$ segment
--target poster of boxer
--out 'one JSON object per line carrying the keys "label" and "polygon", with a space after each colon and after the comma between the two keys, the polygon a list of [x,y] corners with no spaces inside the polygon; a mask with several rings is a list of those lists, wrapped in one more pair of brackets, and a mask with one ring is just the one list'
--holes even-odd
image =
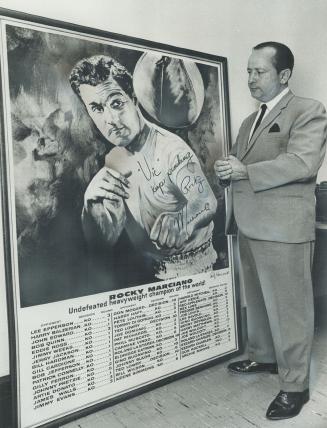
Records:
{"label": "poster of boxer", "polygon": [[225,236],[225,191],[216,180],[213,170],[214,161],[227,153],[229,142],[229,127],[226,59],[89,29],[16,14],[1,17],[2,137],[2,187],[5,215],[8,291],[13,347],[11,356],[16,393],[15,425],[20,428],[55,425],[76,415],[94,411],[97,407],[129,396],[161,381],[234,355],[239,350],[238,295],[233,273],[232,241]]}

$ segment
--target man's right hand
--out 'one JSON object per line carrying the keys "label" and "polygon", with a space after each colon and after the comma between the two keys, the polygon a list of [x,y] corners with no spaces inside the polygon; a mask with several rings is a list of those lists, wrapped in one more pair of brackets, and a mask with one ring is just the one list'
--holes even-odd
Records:
{"label": "man's right hand", "polygon": [[84,197],[84,206],[86,210],[87,210],[90,203],[105,199],[114,202],[118,202],[122,199],[127,199],[129,196],[129,192],[128,192],[130,185],[128,178],[130,177],[131,173],[130,171],[125,174],[121,174],[116,171],[112,169],[107,167],[103,167],[93,178],[89,184],[86,190]]}
{"label": "man's right hand", "polygon": [[217,160],[214,165],[214,169],[216,174],[219,179],[220,180],[227,181],[225,180],[230,180],[232,175],[233,169],[228,159],[229,158],[221,160]]}

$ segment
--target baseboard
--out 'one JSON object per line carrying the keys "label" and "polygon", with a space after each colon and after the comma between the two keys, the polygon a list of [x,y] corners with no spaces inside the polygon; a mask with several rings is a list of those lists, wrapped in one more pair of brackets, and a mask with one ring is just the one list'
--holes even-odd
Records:
{"label": "baseboard", "polygon": [[0,377],[0,399],[4,396],[10,394],[11,388],[10,382],[11,380],[10,375],[6,375],[8,376],[4,376]]}
{"label": "baseboard", "polygon": [[3,388],[6,389],[4,388],[9,388],[10,390],[10,375],[6,375],[8,376],[0,376],[0,392]]}
{"label": "baseboard", "polygon": [[11,379],[9,375],[7,376],[0,377],[0,428],[12,428],[11,417],[11,408],[12,404],[11,395]]}

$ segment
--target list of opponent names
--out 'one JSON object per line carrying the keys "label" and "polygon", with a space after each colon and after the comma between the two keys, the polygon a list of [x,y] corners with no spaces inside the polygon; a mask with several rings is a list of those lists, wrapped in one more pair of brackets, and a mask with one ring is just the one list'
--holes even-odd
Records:
{"label": "list of opponent names", "polygon": [[233,314],[233,307],[227,285],[218,286],[191,289],[181,296],[175,293],[142,301],[142,304],[132,304],[123,308],[115,307],[109,308],[80,317],[75,321],[49,323],[31,332],[33,405],[36,409],[89,392],[95,389],[121,381],[156,368],[174,363],[215,347],[219,356],[219,346],[230,343],[233,337],[231,322]]}
{"label": "list of opponent names", "polygon": [[233,309],[230,307],[229,296],[227,288],[214,288],[210,290],[199,291],[191,295],[179,298],[180,341],[181,353],[181,358],[185,358],[191,355],[224,345],[231,341],[232,335],[231,317]]}

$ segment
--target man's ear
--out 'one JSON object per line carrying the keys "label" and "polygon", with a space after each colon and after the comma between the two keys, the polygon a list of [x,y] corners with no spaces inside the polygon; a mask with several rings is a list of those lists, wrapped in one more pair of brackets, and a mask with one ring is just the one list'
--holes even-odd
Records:
{"label": "man's ear", "polygon": [[281,84],[287,84],[287,83],[291,76],[291,72],[292,73],[290,69],[283,69],[279,74]]}

